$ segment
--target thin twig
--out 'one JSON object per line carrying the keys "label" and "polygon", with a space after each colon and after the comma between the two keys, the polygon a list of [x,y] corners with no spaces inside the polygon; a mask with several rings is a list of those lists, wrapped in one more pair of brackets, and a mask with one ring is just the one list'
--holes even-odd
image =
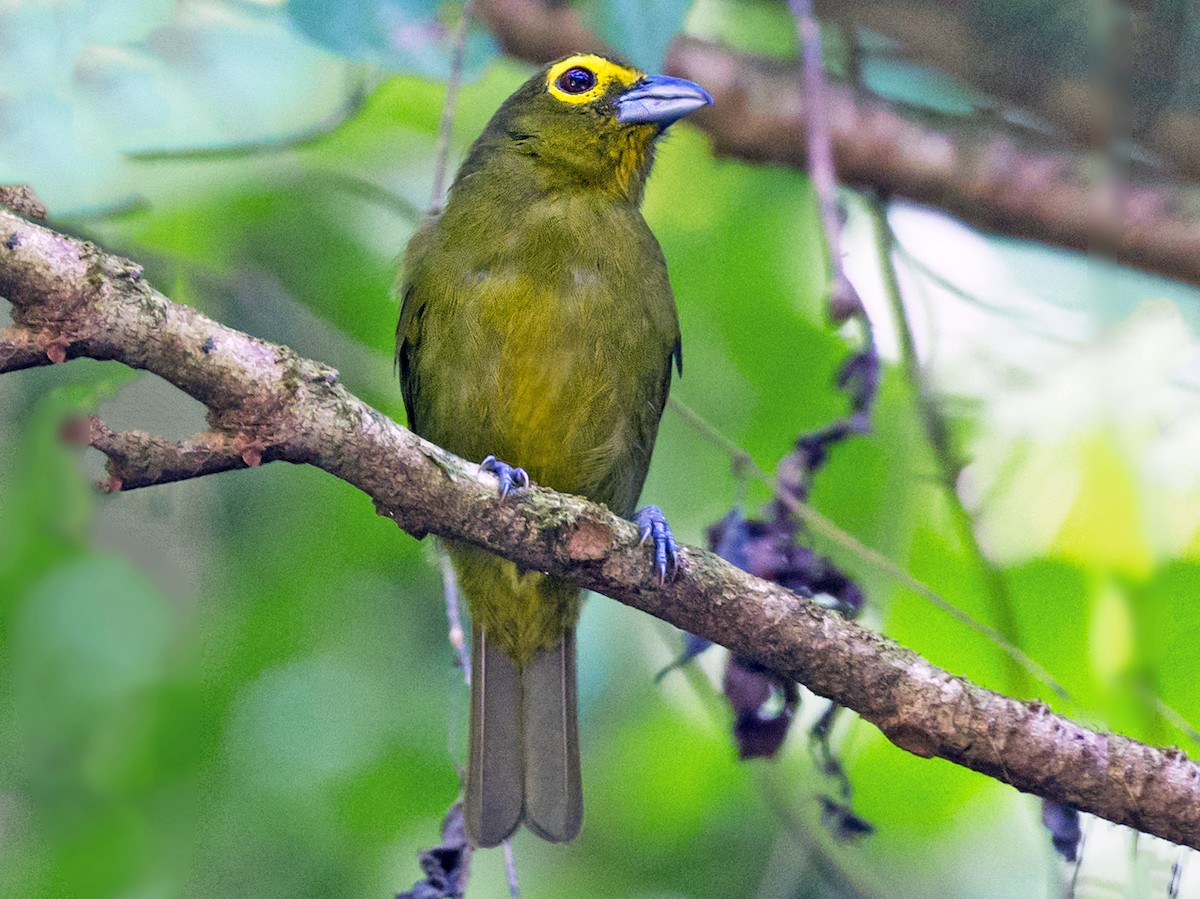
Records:
{"label": "thin twig", "polygon": [[279,457],[279,446],[248,437],[240,438],[209,431],[178,442],[137,431],[116,432],[98,417],[91,415],[67,421],[62,430],[62,437],[69,442],[92,447],[105,455],[108,477],[96,485],[102,492],[111,493],[178,481],[243,468],[253,468]]}
{"label": "thin twig", "polygon": [[718,446],[730,456],[731,471],[736,483],[734,507],[739,507],[744,503],[750,471],[755,464],[750,454],[724,435],[683,401],[674,396],[668,396],[667,406],[708,441]]}
{"label": "thin twig", "polygon": [[906,267],[914,271],[954,297],[983,311],[1006,318],[1019,326],[1022,333],[1058,345],[1071,348],[1081,347],[1083,342],[1055,333],[1040,325],[1032,311],[1012,308],[998,301],[990,300],[971,292],[942,274],[914,253],[899,237],[893,228],[892,233],[893,247],[897,255],[902,258]]}
{"label": "thin twig", "polygon": [[[976,533],[976,523],[964,505],[957,489],[963,466],[952,445],[946,420],[927,386],[894,260],[895,236],[888,219],[887,204],[876,197],[873,207],[876,230],[876,245],[884,289],[896,323],[901,364],[912,388],[924,435],[936,461],[941,491],[948,503],[958,537],[966,546],[982,577],[985,594],[990,601],[991,611],[1007,641],[1015,640],[1018,628],[1008,589],[1000,572],[984,552]],[[1027,669],[1011,655],[1013,686],[1027,693],[1028,685],[1024,682]]]}
{"label": "thin twig", "polygon": [[1168,899],[1178,899],[1182,881],[1182,875],[1183,869],[1191,854],[1185,849],[1181,848],[1172,864],[1167,894]]}
{"label": "thin twig", "polygon": [[[784,493],[776,478],[759,466],[748,452],[720,431],[697,412],[677,397],[668,400],[668,407],[703,437],[730,457],[737,472],[751,475],[764,484],[813,530],[846,549],[971,629],[988,639],[1038,681],[1066,701],[1074,703],[1073,697],[1045,668],[1027,655],[995,629],[979,621],[887,557],[863,543],[812,507]],[[1170,724],[1196,744],[1200,746],[1200,732],[1180,713],[1156,696],[1145,697]]]}
{"label": "thin twig", "polygon": [[832,275],[835,282],[842,274],[841,228],[837,200],[837,186],[828,121],[824,72],[822,59],[820,28],[812,10],[811,0],[789,0],[789,5],[796,20],[797,35],[801,43],[802,61],[802,89],[808,111],[806,121],[808,161],[808,172],[818,199],[822,224],[827,243]]}
{"label": "thin twig", "polygon": [[668,400],[668,407],[685,421],[702,436],[728,454],[736,466],[754,466],[754,461],[749,452],[743,449],[676,396],[672,394]]}
{"label": "thin twig", "polygon": [[310,173],[308,177],[319,182],[325,182],[333,189],[371,203],[389,211],[405,222],[416,223],[420,221],[423,213],[417,206],[398,194],[359,177],[331,170],[319,170]]}
{"label": "thin twig", "polygon": [[1065,891],[1066,899],[1075,899],[1077,886],[1079,878],[1087,840],[1088,833],[1093,828],[1089,827],[1081,834],[1079,845],[1076,851],[1076,859],[1072,866],[1071,876]]}
{"label": "thin twig", "polygon": [[979,621],[941,595],[881,553],[867,546],[811,507],[800,503],[778,489],[775,495],[788,505],[789,509],[815,531],[869,562],[936,607],[991,641],[1003,652],[1019,664],[1035,678],[1064,700],[1073,703],[1072,695],[1041,665],[1008,640],[996,629]]}
{"label": "thin twig", "polygon": [[830,128],[828,94],[822,55],[820,26],[813,13],[811,0],[789,0],[802,53],[801,78],[801,91],[808,114],[804,120],[807,170],[817,197],[823,231],[826,239],[829,267],[829,308],[831,318],[838,323],[855,316],[863,323],[868,344],[872,342],[871,323],[859,296],[846,275],[843,262],[841,212],[837,195],[838,185],[835,167],[832,134]]}
{"label": "thin twig", "polygon": [[460,614],[459,593],[455,572],[449,554],[439,545],[437,553],[439,566],[442,574],[445,606],[449,628],[448,639],[457,656],[459,666],[463,674],[464,682],[469,686],[471,682],[471,667],[470,656],[465,644],[465,632]]}
{"label": "thin twig", "polygon": [[864,85],[864,73],[865,53],[854,12],[848,9],[842,9],[837,19],[840,29],[847,48],[845,77],[848,82],[855,87],[861,89]]}
{"label": "thin twig", "polygon": [[[461,673],[463,682],[469,687],[471,680],[470,657],[465,645],[465,636],[459,609],[459,594],[456,576],[448,553],[440,542],[432,542],[430,549],[435,558],[442,577],[444,603],[448,626],[448,640],[455,655],[455,663]],[[459,761],[458,735],[460,731],[460,717],[463,704],[461,690],[453,685],[449,708],[447,751],[462,781],[465,770]]]}
{"label": "thin twig", "polygon": [[1160,715],[1174,727],[1189,738],[1194,743],[1200,747],[1200,732],[1182,714],[1146,688],[1145,692],[1149,695],[1142,698],[1149,698]]}
{"label": "thin twig", "polygon": [[467,34],[472,12],[473,0],[465,0],[455,34],[452,61],[438,134],[433,182],[428,214],[435,215],[440,212],[446,176],[457,98],[464,71]]}
{"label": "thin twig", "polygon": [[1046,669],[1027,655],[995,629],[977,620],[880,552],[869,547],[812,507],[799,501],[783,488],[775,477],[757,464],[749,454],[680,400],[672,399],[669,405],[700,433],[743,465],[744,469],[770,488],[776,498],[815,532],[836,543],[889,576],[972,630],[986,637],[1039,681],[1064,700],[1074,702],[1069,693]]}
{"label": "thin twig", "polygon": [[506,874],[508,882],[510,899],[519,899],[520,895],[520,891],[515,859],[514,851],[510,840],[505,840],[502,844]]}
{"label": "thin twig", "polygon": [[[796,793],[795,783],[782,784],[773,774],[778,770],[773,766],[752,766],[753,782],[763,801],[821,876],[837,888],[838,895],[860,897],[873,895],[864,882],[856,882],[854,871],[838,864],[825,845],[813,835],[813,829],[800,811],[788,800]],[[704,671],[696,665],[687,665],[679,669],[688,687],[700,702],[710,721],[719,729],[727,726],[728,704]],[[669,653],[674,651],[670,641],[670,631],[659,627],[656,632]]]}

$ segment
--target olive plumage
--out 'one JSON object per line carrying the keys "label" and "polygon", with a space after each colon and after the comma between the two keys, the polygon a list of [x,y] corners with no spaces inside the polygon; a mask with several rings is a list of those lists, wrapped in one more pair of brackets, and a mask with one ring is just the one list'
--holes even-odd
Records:
{"label": "olive plumage", "polygon": [[[472,461],[494,456],[493,468],[507,479],[518,465],[537,483],[607,504],[617,515],[632,516],[645,478],[674,366],[682,366],[678,320],[663,253],[639,211],[656,140],[669,123],[712,99],[693,83],[642,72],[596,55],[580,54],[558,61],[533,76],[500,107],[460,167],[443,212],[425,222],[407,245],[396,355],[410,428],[426,438]],[[522,822],[548,841],[570,840],[581,827],[582,807],[576,715],[574,635],[580,592],[567,581],[527,571],[463,542],[447,545],[473,620],[471,738],[464,802],[467,835],[479,847],[499,844]]]}

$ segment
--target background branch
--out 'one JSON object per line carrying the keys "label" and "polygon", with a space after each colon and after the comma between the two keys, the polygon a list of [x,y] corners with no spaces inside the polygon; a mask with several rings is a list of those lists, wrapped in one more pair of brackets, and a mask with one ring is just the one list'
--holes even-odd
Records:
{"label": "background branch", "polygon": [[[830,83],[824,92],[836,166],[842,184],[879,191],[939,207],[969,224],[1008,235],[1084,251],[1098,251],[1131,266],[1200,284],[1200,222],[1197,190],[1160,175],[1148,175],[1138,183],[1113,183],[1111,172],[1086,151],[1060,147],[1022,145],[1015,136],[977,121],[951,122],[883,102],[865,90]],[[710,135],[716,153],[752,160],[805,167],[807,159],[807,110],[795,64],[737,52],[697,39],[680,36],[673,42],[666,65],[667,73],[701,82],[717,102],[690,119]],[[576,50],[603,48],[603,41],[585,27],[574,10],[533,0],[477,0],[476,11],[509,53],[539,63]]]}
{"label": "background branch", "polygon": [[[1192,178],[1200,174],[1197,136],[1200,120],[1188,87],[1196,62],[1184,45],[1192,19],[1200,14],[1195,5],[1129,4],[1120,20],[1110,20],[1108,34],[1089,36],[1108,45],[1112,70],[1121,72],[1129,83],[1120,91],[1098,71],[1077,68],[1060,41],[1084,6],[1067,3],[1045,7],[1047,31],[1054,26],[1065,26],[1055,37],[1040,43],[1029,39],[1031,31],[1017,27],[1017,8],[1001,9],[995,19],[966,4],[930,3],[923,0],[817,0],[818,11],[895,39],[909,57],[928,63],[994,95],[1032,110],[1077,144],[1112,151],[1121,138],[1131,138]],[[1153,81],[1175,83],[1175,90],[1165,95],[1155,91]]]}
{"label": "background branch", "polygon": [[[312,464],[354,485],[372,498],[378,511],[415,535],[431,533],[470,541],[531,569],[557,574],[724,646],[859,712],[902,748],[919,756],[944,758],[1019,788],[1193,848],[1200,848],[1200,768],[1178,750],[1160,750],[1123,737],[1092,731],[1051,712],[1046,706],[1004,697],[936,667],[909,650],[694,547],[681,550],[678,577],[661,587],[632,524],[591,503],[534,486],[509,502],[497,501],[495,478],[402,428],[345,390],[332,369],[227,327],[154,291],[134,264],[0,210],[0,294],[12,302],[14,325],[0,341],[0,359],[19,359],[21,367],[75,357],[113,359],[157,374],[208,406],[210,431],[237,447],[271,447],[269,458]],[[149,440],[138,445],[163,450],[164,460],[182,450]],[[57,348],[31,361],[28,346]]]}

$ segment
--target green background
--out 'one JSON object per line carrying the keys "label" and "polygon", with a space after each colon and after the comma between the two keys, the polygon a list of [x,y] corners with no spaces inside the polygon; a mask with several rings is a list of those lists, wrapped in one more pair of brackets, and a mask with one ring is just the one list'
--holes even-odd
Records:
{"label": "green background", "polygon": [[[102,464],[56,439],[64,416],[94,409],[112,425],[184,438],[203,427],[203,408],[154,377],[87,360],[0,378],[0,894],[13,897],[388,896],[419,879],[416,852],[436,844],[464,750],[468,696],[452,658],[434,549],[403,534],[355,490],[315,469],[278,465],[110,497],[92,492]],[[873,207],[848,197],[847,264],[877,319],[888,362],[871,434],[837,448],[813,495],[818,510],[979,620],[1000,629],[1072,692],[1065,703],[1011,662],[997,646],[938,611],[872,560],[815,536],[868,591],[865,620],[949,670],[1021,698],[1039,697],[1088,724],[1194,750],[1154,705],[1155,696],[1200,722],[1193,672],[1200,666],[1200,482],[1196,354],[1198,292],[1074,255],[982,236],[952,225],[935,241],[928,212],[894,209],[908,314],[921,350],[924,398],[949,431],[951,474],[922,429],[921,402],[880,293]],[[399,56],[363,19],[330,24],[335,5],[125,1],[0,7],[0,181],[30,182],[50,204],[53,222],[139,261],[156,287],[226,323],[335,366],[349,389],[401,422],[404,412],[392,371],[394,264],[429,197],[453,11],[432,3],[346,4],[342,9],[409,16],[425,42]],[[854,785],[853,807],[877,832],[851,844],[832,839],[814,797],[836,791],[810,760],[804,729],[825,703],[806,694],[800,721],[778,760],[738,762],[719,695],[720,651],[656,684],[653,676],[680,648],[674,630],[603,598],[592,598],[582,621],[580,689],[586,824],[578,842],[553,848],[522,832],[513,844],[526,897],[1055,896],[1070,873],[1051,852],[1037,801],[947,763],[909,757],[848,715],[834,737]],[[796,171],[714,158],[704,135],[683,123],[663,141],[644,207],[669,261],[683,324],[686,371],[673,393],[770,470],[797,435],[846,412],[832,379],[855,342],[825,321],[822,242],[808,179]],[[588,5],[587,17],[637,61],[653,67],[677,28],[778,54],[792,51],[791,23],[782,5],[709,2]],[[740,494],[727,453],[668,411],[644,497],[664,507],[681,539],[695,544]],[[1085,862],[1082,884],[1163,892],[1174,850],[1091,822]],[[454,128],[452,162],[532,68],[499,56],[486,34],[475,33]],[[882,56],[875,87],[953,109],[970,89]],[[963,299],[929,277],[969,248],[1002,274]],[[473,859],[469,896],[507,894],[499,852]],[[749,510],[768,497],[751,484]]]}

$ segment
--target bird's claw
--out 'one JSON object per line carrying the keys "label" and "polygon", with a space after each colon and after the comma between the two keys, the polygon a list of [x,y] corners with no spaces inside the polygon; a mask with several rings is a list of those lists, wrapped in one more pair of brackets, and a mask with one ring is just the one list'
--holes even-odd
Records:
{"label": "bird's claw", "polygon": [[507,496],[513,488],[527,488],[530,483],[529,476],[523,468],[511,466],[492,455],[487,455],[480,464],[481,469],[492,473],[497,477],[499,484],[499,491],[502,498]]}
{"label": "bird's claw", "polygon": [[650,505],[635,512],[634,521],[639,529],[640,543],[644,544],[649,540],[653,540],[655,565],[659,575],[660,585],[666,582],[668,571],[675,568],[677,564],[677,544],[664,515],[659,507]]}

